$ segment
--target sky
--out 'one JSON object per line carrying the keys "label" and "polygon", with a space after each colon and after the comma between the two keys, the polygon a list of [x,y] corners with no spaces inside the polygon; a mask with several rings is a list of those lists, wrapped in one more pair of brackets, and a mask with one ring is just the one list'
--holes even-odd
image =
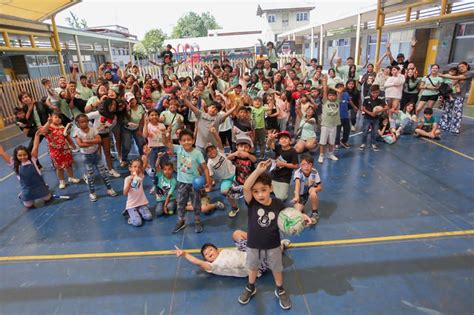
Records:
{"label": "sky", "polygon": [[[225,29],[240,30],[260,30],[261,20],[256,14],[258,4],[267,3],[293,3],[293,1],[267,0],[262,1],[242,0],[238,1],[228,0],[215,1],[183,0],[166,1],[160,0],[136,0],[132,1],[114,0],[82,0],[84,1],[58,14],[56,20],[59,25],[68,26],[65,19],[71,11],[79,17],[84,18],[89,26],[113,25],[117,24],[128,28],[131,34],[137,35],[140,40],[149,29],[160,28],[166,33],[170,35],[174,26],[179,18],[190,11],[197,13],[208,11],[216,18],[217,23]],[[297,2],[313,4],[317,7],[311,13],[311,22],[321,19],[335,18],[360,9],[376,4],[376,0],[302,0]]]}

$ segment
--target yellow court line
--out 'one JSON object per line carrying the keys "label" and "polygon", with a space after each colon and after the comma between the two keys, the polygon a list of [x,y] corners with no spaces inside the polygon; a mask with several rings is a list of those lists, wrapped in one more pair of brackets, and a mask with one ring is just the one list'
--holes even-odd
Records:
{"label": "yellow court line", "polygon": [[474,160],[474,157],[472,157],[468,155],[451,148],[448,147],[439,143],[426,138],[422,138],[424,137],[420,138],[426,141],[441,147],[454,153],[471,160]]}
{"label": "yellow court line", "polygon": [[[368,238],[346,239],[327,241],[303,242],[297,243],[293,243],[289,246],[293,248],[302,247],[314,247],[334,245],[344,245],[381,242],[408,240],[431,238],[435,238],[455,236],[463,236],[474,235],[474,230],[462,230],[460,231],[455,231],[441,232],[418,234],[400,235]],[[169,255],[175,255],[175,250],[160,250],[158,251],[119,252],[101,253],[65,254],[51,255],[17,256],[0,256],[0,262],[20,261],[60,260],[69,259],[85,259],[108,258],[133,257]],[[199,253],[201,249],[191,249],[185,251],[189,253]]]}

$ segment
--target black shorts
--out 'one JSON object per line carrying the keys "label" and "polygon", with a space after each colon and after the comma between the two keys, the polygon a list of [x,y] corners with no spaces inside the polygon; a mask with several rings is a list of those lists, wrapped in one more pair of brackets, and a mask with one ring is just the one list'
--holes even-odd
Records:
{"label": "black shorts", "polygon": [[435,94],[437,95],[428,96],[424,95],[426,96],[421,96],[420,101],[428,102],[429,101],[437,101],[439,96],[439,94]]}
{"label": "black shorts", "polygon": [[101,138],[102,139],[111,137],[110,136],[110,134],[108,133],[99,133],[99,134]]}

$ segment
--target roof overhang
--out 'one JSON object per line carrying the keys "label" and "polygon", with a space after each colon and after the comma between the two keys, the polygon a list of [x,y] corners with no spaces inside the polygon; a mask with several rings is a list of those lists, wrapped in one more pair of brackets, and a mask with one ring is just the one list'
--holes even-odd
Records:
{"label": "roof overhang", "polygon": [[82,1],[80,0],[45,0],[41,1],[37,0],[0,0],[0,10],[1,14],[6,16],[25,19],[35,21],[43,21],[50,18],[57,13]]}

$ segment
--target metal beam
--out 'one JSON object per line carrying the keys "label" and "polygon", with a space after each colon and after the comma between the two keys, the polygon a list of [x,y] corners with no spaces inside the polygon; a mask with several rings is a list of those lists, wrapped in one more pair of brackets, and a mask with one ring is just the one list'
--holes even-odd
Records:
{"label": "metal beam", "polygon": [[323,43],[324,45],[323,38],[323,24],[321,24],[320,27],[320,33],[319,40],[320,38],[319,49],[319,64],[322,65],[323,65]]}
{"label": "metal beam", "polygon": [[357,19],[356,37],[355,56],[355,62],[356,64],[360,64],[360,40],[361,22],[361,14],[358,14]]}
{"label": "metal beam", "polygon": [[6,48],[7,47],[10,47],[11,45],[9,38],[9,36],[7,32],[5,31],[2,32],[3,39],[5,43]]}
{"label": "metal beam", "polygon": [[58,57],[58,61],[60,66],[61,74],[64,76],[66,76],[66,74],[63,57],[62,58],[61,44],[60,46],[59,36],[57,28],[55,19],[55,15],[54,14],[51,18],[52,25],[54,38],[55,43],[55,47]]}
{"label": "metal beam", "polygon": [[83,60],[82,62],[82,57],[80,49],[80,44],[77,35],[74,35],[75,44],[76,48],[76,53],[79,61],[79,65],[80,71],[83,75],[85,73],[84,69]]}
{"label": "metal beam", "polygon": [[56,52],[56,50],[52,48],[41,48],[35,47],[37,48],[29,47],[12,47],[0,46],[0,51],[11,52]]}
{"label": "metal beam", "polygon": [[408,23],[405,22],[387,25],[388,26],[383,26],[384,30],[387,30],[411,27],[422,24],[427,23],[439,22],[447,20],[450,20],[458,18],[473,17],[474,19],[474,10],[468,10],[470,11],[465,11],[447,14],[444,15],[431,17],[427,18],[419,19],[411,21]]}
{"label": "metal beam", "polygon": [[383,0],[377,0],[376,22],[377,37],[376,46],[375,59],[375,63],[377,63],[379,59],[380,46],[381,44],[382,26],[383,24],[381,20],[382,18],[382,6],[381,1]]}
{"label": "metal beam", "polygon": [[110,62],[113,62],[112,50],[111,41],[108,39],[107,41],[108,47],[110,58]]}
{"label": "metal beam", "polygon": [[441,0],[441,2],[440,15],[442,16],[446,14],[447,5],[448,1],[446,0]]}
{"label": "metal beam", "polygon": [[312,26],[311,30],[310,47],[310,55],[311,59],[314,58],[314,29]]}

